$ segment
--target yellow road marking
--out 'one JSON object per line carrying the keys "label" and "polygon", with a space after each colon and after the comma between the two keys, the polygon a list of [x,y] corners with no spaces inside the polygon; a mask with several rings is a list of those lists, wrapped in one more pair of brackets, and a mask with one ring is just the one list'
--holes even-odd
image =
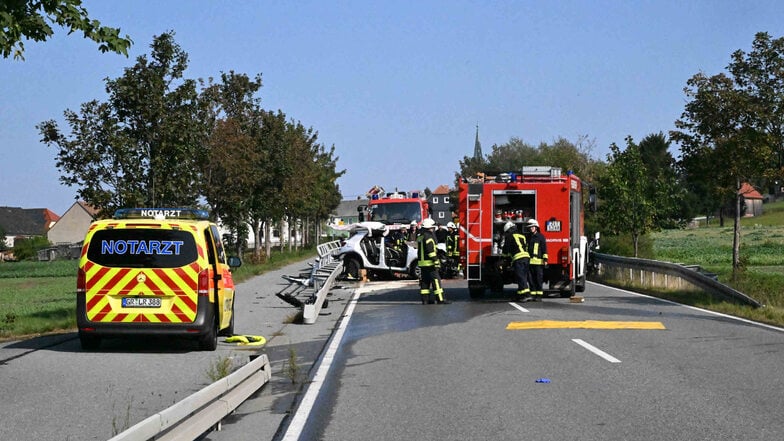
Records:
{"label": "yellow road marking", "polygon": [[661,322],[644,322],[622,321],[596,321],[592,320],[580,321],[565,321],[539,320],[541,321],[519,322],[510,322],[505,329],[510,330],[545,329],[574,329],[578,328],[583,329],[634,329],[661,330],[666,329]]}

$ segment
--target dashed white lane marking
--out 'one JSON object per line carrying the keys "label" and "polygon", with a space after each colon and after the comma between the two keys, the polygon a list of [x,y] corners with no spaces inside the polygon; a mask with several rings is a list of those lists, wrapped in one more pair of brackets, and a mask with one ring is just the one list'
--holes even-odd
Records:
{"label": "dashed white lane marking", "polygon": [[612,363],[620,363],[620,360],[601,350],[591,345],[580,339],[572,339],[572,341],[583,347],[593,353],[599,356]]}
{"label": "dashed white lane marking", "polygon": [[518,304],[513,302],[509,302],[510,305],[519,310],[526,313],[530,311],[523,307]]}

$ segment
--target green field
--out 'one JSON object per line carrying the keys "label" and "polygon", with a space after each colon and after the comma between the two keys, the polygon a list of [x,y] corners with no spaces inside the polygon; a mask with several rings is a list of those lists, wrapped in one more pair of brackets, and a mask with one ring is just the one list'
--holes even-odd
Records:
{"label": "green field", "polygon": [[[78,263],[75,259],[70,261],[38,262],[8,262],[0,263],[0,340],[60,331],[74,331],[76,327],[75,305],[76,275]],[[264,272],[316,256],[315,250],[307,249],[294,252],[274,251],[271,259],[258,264],[251,263],[251,259],[245,259],[243,266],[234,271],[234,278],[237,283]]]}
{"label": "green field", "polygon": [[740,259],[742,267],[733,282],[732,277],[733,219],[725,219],[725,226],[720,228],[718,220],[713,220],[711,225],[693,229],[663,231],[652,234],[654,258],[658,260],[701,266],[711,272],[718,274],[719,280],[763,303],[767,307],[758,309],[723,303],[714,303],[707,299],[687,303],[778,325],[784,325],[784,293],[781,287],[784,286],[784,201],[764,205],[764,215],[741,220],[741,236]]}

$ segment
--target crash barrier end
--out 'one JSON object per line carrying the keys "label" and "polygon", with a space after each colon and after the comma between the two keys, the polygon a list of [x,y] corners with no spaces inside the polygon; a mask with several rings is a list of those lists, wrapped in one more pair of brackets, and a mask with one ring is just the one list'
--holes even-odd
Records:
{"label": "crash barrier end", "polygon": [[195,439],[220,423],[222,419],[235,410],[238,406],[270,380],[271,376],[270,362],[266,354],[261,354],[231,374],[214,382],[205,388],[189,396],[183,400],[156,414],[149,417],[110,439],[110,441],[167,440]]}

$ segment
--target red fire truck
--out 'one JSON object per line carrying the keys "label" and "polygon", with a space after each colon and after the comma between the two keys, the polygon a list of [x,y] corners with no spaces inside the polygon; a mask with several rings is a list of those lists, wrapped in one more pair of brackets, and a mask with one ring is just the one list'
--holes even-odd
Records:
{"label": "red fire truck", "polygon": [[529,219],[536,219],[547,242],[548,267],[545,271],[545,280],[549,292],[558,292],[563,298],[585,290],[588,241],[584,234],[584,214],[581,179],[569,171],[564,175],[559,168],[547,166],[525,167],[519,172],[500,173],[491,177],[480,172],[475,178],[462,179],[459,183],[459,204],[461,261],[472,299],[481,297],[487,288],[496,291],[503,290],[504,285],[515,282],[514,275],[501,253],[501,243],[503,236],[503,225],[508,221],[513,221],[521,232]]}
{"label": "red fire truck", "polygon": [[363,220],[380,222],[390,225],[409,225],[413,220],[419,225],[425,218],[429,217],[429,205],[423,194],[417,191],[407,192],[398,191],[387,193],[380,187],[376,186],[366,193],[369,199],[367,205],[361,205],[357,208],[364,216]]}

